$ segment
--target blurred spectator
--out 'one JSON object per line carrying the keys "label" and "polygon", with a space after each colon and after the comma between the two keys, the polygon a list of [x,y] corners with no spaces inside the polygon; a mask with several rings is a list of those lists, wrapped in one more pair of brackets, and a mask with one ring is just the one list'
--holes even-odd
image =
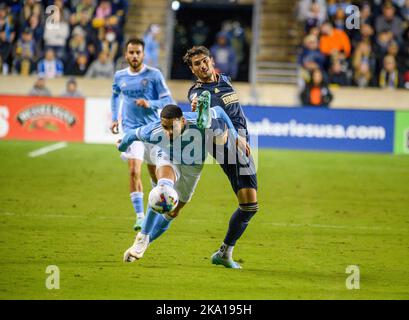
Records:
{"label": "blurred spectator", "polygon": [[324,65],[325,59],[324,55],[320,52],[318,39],[316,36],[309,34],[304,39],[304,45],[301,53],[298,58],[299,65],[308,70],[311,71],[316,68],[324,69]]}
{"label": "blurred spectator", "polygon": [[106,30],[103,27],[99,29],[98,40],[99,38],[98,48],[98,52],[103,51],[107,53],[108,55],[108,59],[112,61],[114,61],[117,55],[118,51],[119,44],[116,40],[116,33],[111,29]]}
{"label": "blurred spectator", "polygon": [[386,55],[383,61],[383,67],[380,73],[379,78],[379,86],[382,88],[397,88],[401,87],[401,81],[399,72],[396,66],[396,62],[394,57],[390,55]]}
{"label": "blurred spectator", "polygon": [[322,72],[318,69],[315,69],[311,75],[311,80],[304,89],[301,94],[301,100],[304,106],[321,106],[328,107],[332,99],[332,94],[329,89],[327,85],[324,81]]}
{"label": "blurred spectator", "polygon": [[45,57],[44,59],[40,60],[37,67],[38,73],[41,77],[50,78],[48,79],[62,76],[64,71],[64,67],[62,62],[60,59],[56,58],[53,49],[52,50],[51,48],[46,50]]}
{"label": "blurred spectator", "polygon": [[351,1],[347,0],[329,0],[327,1],[328,11],[328,15],[331,17],[335,16],[337,11],[338,10],[340,9],[345,12],[347,7],[351,4]]}
{"label": "blurred spectator", "polygon": [[297,17],[299,21],[304,22],[308,19],[310,11],[312,7],[312,4],[315,3],[319,6],[320,10],[319,11],[324,15],[324,19],[326,19],[327,6],[326,1],[327,0],[300,0],[298,4],[297,13]]}
{"label": "blurred spectator", "polygon": [[83,76],[85,75],[88,69],[89,64],[88,55],[84,52],[78,52],[76,56],[75,60],[70,63],[68,68],[66,74],[70,75]]}
{"label": "blurred spectator", "polygon": [[143,39],[145,43],[144,50],[144,63],[155,68],[159,68],[159,56],[160,46],[159,41],[160,27],[155,24],[151,24],[147,29],[144,35]]}
{"label": "blurred spectator", "polygon": [[33,34],[33,38],[39,51],[41,50],[43,43],[44,28],[43,27],[40,23],[40,18],[36,15],[32,15],[29,19],[27,28],[30,28]]}
{"label": "blurred spectator", "polygon": [[5,32],[5,41],[12,44],[15,39],[16,34],[15,27],[13,20],[13,16],[11,15],[9,11],[9,7],[4,3],[0,3],[0,30],[1,30]]}
{"label": "blurred spectator", "polygon": [[332,60],[329,72],[329,83],[331,84],[335,84],[341,86],[346,86],[350,85],[347,69],[345,65],[343,65],[343,60],[337,59],[332,59]]}
{"label": "blurred spectator", "polygon": [[354,47],[356,47],[358,43],[362,42],[363,41],[370,43],[374,42],[373,35],[374,37],[374,30],[371,26],[371,25],[364,23],[366,24],[361,24],[360,29],[356,30],[352,33],[352,40]]}
{"label": "blurred spectator", "polygon": [[5,28],[0,28],[0,73],[4,74],[8,74],[9,72],[9,61],[11,57],[12,49],[13,47],[11,42],[7,40],[6,32]]}
{"label": "blurred spectator", "polygon": [[44,10],[42,6],[41,2],[34,0],[24,0],[24,5],[20,13],[19,22],[19,26],[24,26],[27,21],[29,21],[29,20],[32,15],[36,15],[39,19],[42,26],[45,22],[45,17]]}
{"label": "blurred spectator", "polygon": [[83,31],[86,36],[87,50],[89,57],[90,60],[94,60],[97,56],[97,49],[96,49],[98,42],[96,30],[92,27],[91,21],[86,10],[84,10],[80,12],[79,18],[79,22],[73,25],[72,24],[73,31],[76,27],[80,27]]}
{"label": "blurred spectator", "polygon": [[60,95],[63,97],[83,97],[82,93],[77,89],[77,83],[75,78],[72,77],[68,79],[66,83],[66,90]]}
{"label": "blurred spectator", "polygon": [[61,20],[64,21],[68,22],[70,18],[71,12],[68,8],[64,6],[64,0],[56,0],[52,1],[55,2],[52,4],[59,8],[59,13],[61,16]]}
{"label": "blurred spectator", "polygon": [[383,31],[377,34],[375,45],[374,48],[375,57],[377,62],[377,69],[376,71],[378,74],[383,64],[383,60],[385,56],[387,53],[388,48],[392,42],[393,40],[393,35],[391,31]]}
{"label": "blurred spectator", "polygon": [[37,47],[35,42],[30,28],[26,28],[21,35],[20,39],[17,42],[15,51],[14,64],[14,70],[17,74],[24,75],[29,75],[35,71],[36,67],[35,63],[39,57],[39,52],[37,51]]}
{"label": "blurred spectator", "polygon": [[360,9],[360,25],[369,24],[370,26],[374,25],[374,20],[370,3],[368,2],[363,2]]}
{"label": "blurred spectator", "polygon": [[376,18],[375,27],[377,33],[388,31],[392,31],[394,38],[400,42],[401,40],[403,30],[402,21],[395,13],[395,8],[390,2],[386,2],[383,7],[382,15]]}
{"label": "blurred spectator", "polygon": [[69,26],[67,22],[63,20],[61,15],[58,14],[54,16],[54,24],[48,23],[45,25],[44,40],[46,50],[49,48],[53,49],[56,55],[60,59],[64,59],[65,55],[65,47],[67,40],[69,37]]}
{"label": "blurred spectator", "polygon": [[354,82],[357,86],[362,87],[366,87],[370,85],[372,77],[375,72],[375,62],[376,64],[375,58],[372,53],[370,43],[365,41],[361,41],[358,45],[354,53],[353,58],[354,78]]}
{"label": "blurred spectator", "polygon": [[404,5],[402,7],[400,11],[400,13],[403,18],[406,22],[409,22],[409,0],[406,0]]}
{"label": "blurred spectator", "polygon": [[331,19],[333,24],[336,29],[345,30],[345,25],[346,15],[344,10],[342,7],[338,7],[336,10],[335,14],[333,15]]}
{"label": "blurred spectator", "polygon": [[351,49],[351,44],[348,35],[342,30],[334,29],[331,23],[327,22],[322,25],[321,29],[322,35],[320,39],[320,49],[323,54],[329,56],[335,53],[343,53],[346,58],[350,57]]}
{"label": "blurred spectator", "polygon": [[86,35],[84,30],[80,26],[76,26],[73,30],[71,36],[71,38],[69,42],[68,49],[69,61],[75,60],[76,59],[78,54],[81,53],[87,52],[87,48]]}
{"label": "blurred spectator", "polygon": [[320,27],[324,22],[326,19],[326,13],[320,5],[319,3],[315,2],[313,2],[307,12],[305,18],[305,31],[308,33],[311,28],[316,27]]}
{"label": "blurred spectator", "polygon": [[112,15],[112,7],[110,1],[106,0],[102,0],[96,9],[96,11],[95,18],[100,19],[104,19]]}
{"label": "blurred spectator", "polygon": [[114,66],[113,62],[108,59],[108,56],[106,52],[103,51],[98,54],[98,59],[93,62],[92,63],[89,68],[86,74],[86,77],[93,78],[107,78],[111,79],[113,77],[114,73]]}
{"label": "blurred spectator", "polygon": [[46,81],[44,77],[39,75],[32,89],[30,90],[29,95],[34,96],[51,96],[51,92],[50,91],[46,86]]}
{"label": "blurred spectator", "polygon": [[230,43],[230,39],[225,32],[219,32],[216,36],[216,44],[211,47],[210,51],[215,63],[216,68],[219,72],[231,77],[234,81],[237,75],[237,69],[238,67],[236,54]]}
{"label": "blurred spectator", "polygon": [[239,21],[231,21],[233,22],[228,21],[228,23],[224,23],[222,27],[222,31],[225,31],[230,40],[230,43],[234,50],[236,54],[236,61],[239,66],[244,60],[244,54],[246,42],[245,35],[245,31],[242,27]]}
{"label": "blurred spectator", "polygon": [[87,20],[91,21],[94,15],[95,5],[94,1],[92,0],[81,0],[78,5],[77,5],[73,8],[75,12],[71,15],[70,19],[70,23],[71,25],[75,25],[79,23],[82,18],[82,15],[86,16]]}

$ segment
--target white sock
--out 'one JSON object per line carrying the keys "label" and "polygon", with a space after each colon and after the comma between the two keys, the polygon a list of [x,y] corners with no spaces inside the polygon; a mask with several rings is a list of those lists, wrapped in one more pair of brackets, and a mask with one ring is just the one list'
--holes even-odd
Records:
{"label": "white sock", "polygon": [[174,183],[173,180],[165,178],[161,178],[163,179],[159,179],[157,185],[159,186],[163,185],[167,185],[173,188],[174,187]]}
{"label": "white sock", "polygon": [[224,243],[223,243],[219,250],[219,256],[225,259],[232,259],[232,257],[234,246],[229,246]]}

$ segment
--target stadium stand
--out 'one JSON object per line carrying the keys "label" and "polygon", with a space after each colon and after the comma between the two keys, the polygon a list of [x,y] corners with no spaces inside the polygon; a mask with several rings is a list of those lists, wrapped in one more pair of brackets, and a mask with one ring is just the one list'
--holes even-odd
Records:
{"label": "stadium stand", "polygon": [[[301,70],[299,83],[301,87],[310,81],[311,72],[315,69],[319,69],[324,73],[324,77],[330,85],[347,86],[395,88],[409,88],[409,1],[401,0],[358,1],[342,0],[315,1],[311,0],[299,0],[298,19],[303,23],[304,31],[304,38],[300,51],[298,61]],[[355,27],[353,23],[348,26],[348,21],[353,22],[353,11],[348,10],[349,5],[355,5],[359,10],[359,16],[355,22],[359,22],[359,26]]]}

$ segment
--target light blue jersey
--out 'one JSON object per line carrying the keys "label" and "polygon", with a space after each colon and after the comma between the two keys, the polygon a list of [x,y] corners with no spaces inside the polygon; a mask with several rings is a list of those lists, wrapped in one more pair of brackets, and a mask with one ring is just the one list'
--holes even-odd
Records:
{"label": "light blue jersey", "polygon": [[[118,71],[115,74],[112,87],[112,97],[111,101],[112,121],[118,121],[118,116],[120,101],[122,96],[122,125],[125,132],[150,123],[159,119],[157,110],[168,104],[174,103],[169,90],[160,71],[157,69],[144,65],[139,73],[133,73],[129,67]],[[138,106],[135,102],[136,99],[146,99],[149,103],[149,108]]]}
{"label": "light blue jersey", "polygon": [[211,115],[212,119],[210,128],[205,130],[199,129],[196,123],[198,114],[195,112],[184,112],[183,115],[186,120],[186,125],[184,130],[180,136],[172,141],[168,139],[162,126],[159,119],[147,125],[137,128],[134,133],[130,132],[124,136],[119,149],[126,149],[134,141],[141,141],[157,145],[161,148],[162,152],[168,154],[171,161],[176,164],[191,165],[201,164],[205,161],[208,151],[207,147],[211,147],[213,143],[213,138],[223,135],[227,128],[235,141],[238,135],[229,117],[221,107],[217,106],[211,109]]}

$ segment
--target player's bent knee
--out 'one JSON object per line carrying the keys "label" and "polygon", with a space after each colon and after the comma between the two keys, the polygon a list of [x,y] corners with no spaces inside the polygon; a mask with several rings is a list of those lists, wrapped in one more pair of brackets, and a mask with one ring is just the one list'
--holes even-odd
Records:
{"label": "player's bent knee", "polygon": [[132,171],[131,169],[130,173],[130,177],[134,180],[136,181],[141,180],[141,174],[140,172]]}

